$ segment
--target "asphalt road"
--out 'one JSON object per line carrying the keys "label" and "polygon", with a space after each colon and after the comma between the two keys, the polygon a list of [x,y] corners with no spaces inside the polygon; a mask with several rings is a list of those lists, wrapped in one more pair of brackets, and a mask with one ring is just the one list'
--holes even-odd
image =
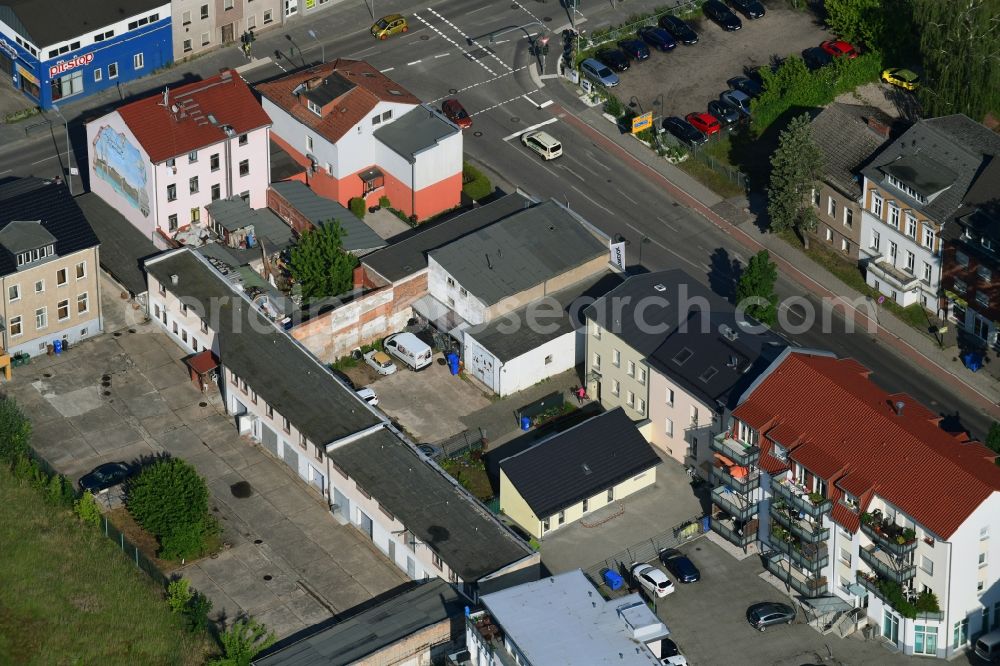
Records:
{"label": "asphalt road", "polygon": [[[476,161],[538,198],[554,198],[568,205],[611,237],[620,235],[628,241],[628,261],[652,270],[680,267],[725,296],[732,285],[731,262],[746,263],[744,247],[708,221],[671,198],[654,178],[595,142],[566,119],[561,105],[572,108],[562,80],[537,78],[537,64],[528,47],[543,25],[555,31],[545,73],[554,73],[560,39],[558,32],[569,21],[556,3],[497,3],[481,0],[449,0],[411,8],[393,6],[409,17],[410,32],[383,42],[373,41],[367,30],[370,21],[359,7],[336,7],[318,19],[258,38],[254,54],[268,54],[274,62],[245,73],[250,82],[265,80],[306,63],[339,57],[365,59],[422,99],[435,104],[452,95],[459,98],[473,118],[474,126],[466,132],[465,151]],[[874,380],[889,391],[905,391],[978,437],[984,435],[992,419],[967,404],[904,357],[863,333],[824,333],[814,329],[787,336],[800,346],[823,348],[855,358],[874,370]],[[0,179],[12,175],[55,176],[65,168],[65,143],[58,125],[53,131],[41,127],[14,148],[0,151]],[[564,156],[547,164],[525,150],[516,138],[521,131],[542,125],[564,144]],[[185,64],[172,74],[180,80],[188,70],[206,76],[221,67],[247,61],[232,49]],[[63,109],[71,121],[74,151],[82,157],[86,148],[78,118],[97,114],[82,105]],[[803,296],[802,288],[783,278],[778,285],[779,297]],[[138,81],[128,93],[136,95],[159,89],[162,83]],[[841,318],[833,327],[833,332],[846,330]],[[487,33],[508,30],[491,41]],[[798,324],[794,311],[788,319]],[[313,28],[317,40],[306,33]],[[345,32],[344,25],[359,27]]]}

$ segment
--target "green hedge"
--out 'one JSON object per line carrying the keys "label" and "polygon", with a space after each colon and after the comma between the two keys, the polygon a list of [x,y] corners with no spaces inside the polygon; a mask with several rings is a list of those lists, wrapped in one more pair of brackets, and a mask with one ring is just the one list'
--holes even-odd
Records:
{"label": "green hedge", "polygon": [[363,219],[365,215],[367,206],[365,200],[359,197],[349,199],[349,209],[354,215],[360,219]]}
{"label": "green hedge", "polygon": [[493,191],[493,187],[488,178],[481,171],[466,162],[463,166],[463,192],[466,196],[475,201],[490,195]]}

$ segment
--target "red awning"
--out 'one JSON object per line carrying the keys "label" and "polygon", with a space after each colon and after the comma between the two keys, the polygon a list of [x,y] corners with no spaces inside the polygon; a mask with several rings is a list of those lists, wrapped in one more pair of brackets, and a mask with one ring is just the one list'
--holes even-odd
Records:
{"label": "red awning", "polygon": [[190,357],[186,360],[186,364],[197,374],[206,374],[217,368],[220,362],[210,350],[205,350]]}

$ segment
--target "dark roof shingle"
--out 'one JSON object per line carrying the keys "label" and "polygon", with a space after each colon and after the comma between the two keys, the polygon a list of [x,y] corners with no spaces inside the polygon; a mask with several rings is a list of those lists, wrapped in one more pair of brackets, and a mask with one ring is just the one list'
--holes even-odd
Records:
{"label": "dark roof shingle", "polygon": [[89,192],[77,197],[76,200],[100,240],[101,245],[100,262],[102,267],[133,295],[144,293],[147,289],[145,272],[143,268],[144,261],[160,252],[137,228],[115,209],[93,192]]}
{"label": "dark roof shingle", "polygon": [[374,230],[338,202],[318,195],[309,187],[300,181],[284,181],[270,184],[271,189],[285,200],[308,220],[314,227],[318,227],[332,220],[338,221],[344,231],[343,246],[345,250],[358,253],[385,247],[385,241],[376,234]]}
{"label": "dark roof shingle", "polygon": [[813,143],[822,151],[824,159],[824,176],[830,184],[843,193],[857,199],[861,197],[862,187],[858,175],[862,167],[889,141],[889,137],[879,135],[868,124],[869,118],[888,130],[894,121],[876,107],[833,103],[817,115],[810,124]]}

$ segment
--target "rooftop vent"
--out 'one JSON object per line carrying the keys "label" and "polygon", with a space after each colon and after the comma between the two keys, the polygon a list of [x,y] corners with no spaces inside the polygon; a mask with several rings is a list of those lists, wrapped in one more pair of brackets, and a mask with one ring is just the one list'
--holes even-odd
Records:
{"label": "rooftop vent", "polygon": [[706,383],[710,381],[717,373],[718,375],[718,370],[713,366],[705,370],[700,377],[701,381]]}
{"label": "rooftop vent", "polygon": [[583,463],[582,465],[582,469],[583,469],[585,475],[588,475],[592,473],[591,469],[587,463]]}
{"label": "rooftop vent", "polygon": [[673,357],[673,361],[679,365],[683,365],[693,354],[693,353],[690,349],[685,347],[681,350]]}
{"label": "rooftop vent", "polygon": [[216,118],[213,114],[209,113],[207,117],[209,121],[213,126],[217,126],[218,122]]}
{"label": "rooftop vent", "polygon": [[396,96],[402,96],[403,93],[397,89],[389,89],[388,92],[393,95]]}
{"label": "rooftop vent", "polygon": [[658,292],[664,292],[667,290],[666,289],[665,285],[661,284],[656,284],[655,286],[654,284],[654,289]]}
{"label": "rooftop vent", "polygon": [[897,415],[902,415],[905,405],[904,401],[899,401],[895,402],[894,408]]}
{"label": "rooftop vent", "polygon": [[178,284],[179,280],[179,276],[176,274],[171,274],[170,276],[170,280],[171,284],[176,286]]}
{"label": "rooftop vent", "polygon": [[723,337],[731,341],[735,341],[739,335],[738,331],[735,330],[727,325],[720,325],[719,331]]}

